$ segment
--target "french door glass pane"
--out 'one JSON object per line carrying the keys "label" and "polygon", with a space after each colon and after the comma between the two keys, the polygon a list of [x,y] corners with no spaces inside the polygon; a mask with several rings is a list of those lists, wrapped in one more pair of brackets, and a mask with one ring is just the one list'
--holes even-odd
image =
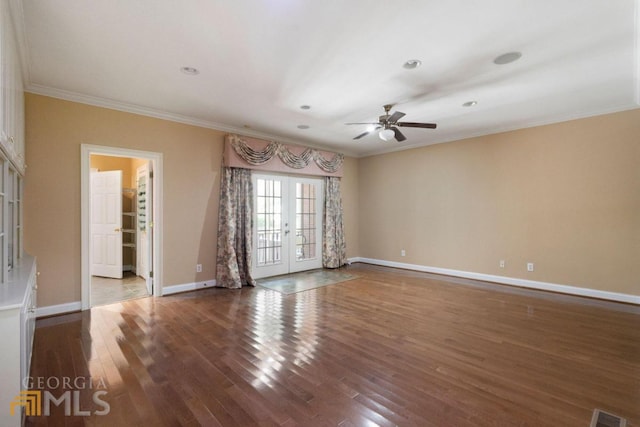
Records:
{"label": "french door glass pane", "polygon": [[281,238],[282,222],[282,201],[281,184],[279,180],[258,179],[256,195],[257,199],[256,226],[258,238],[257,247],[257,265],[261,266],[277,264],[281,262],[281,252],[282,242]]}
{"label": "french door glass pane", "polygon": [[315,237],[316,233],[315,224],[315,217],[316,195],[314,184],[296,183],[296,259],[299,260],[311,259],[316,257],[316,246]]}

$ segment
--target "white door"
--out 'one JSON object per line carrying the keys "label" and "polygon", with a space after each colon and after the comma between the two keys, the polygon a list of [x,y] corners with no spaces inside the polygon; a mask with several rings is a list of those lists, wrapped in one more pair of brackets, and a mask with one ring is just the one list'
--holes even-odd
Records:
{"label": "white door", "polygon": [[123,273],[122,252],[122,171],[91,172],[91,202],[90,206],[91,214],[91,275],[113,278],[122,278]]}
{"label": "white door", "polygon": [[319,268],[322,267],[321,239],[322,235],[322,180],[315,178],[304,178],[273,175],[253,174],[254,198],[254,241],[252,274],[254,278],[260,278]]}
{"label": "white door", "polygon": [[139,167],[136,172],[137,194],[137,228],[137,274],[146,280],[146,284],[149,294],[152,294],[152,285],[153,279],[150,274],[152,262],[152,232],[151,228],[152,224],[152,215],[153,211],[152,196],[153,192],[151,174],[152,163],[148,162],[147,164]]}

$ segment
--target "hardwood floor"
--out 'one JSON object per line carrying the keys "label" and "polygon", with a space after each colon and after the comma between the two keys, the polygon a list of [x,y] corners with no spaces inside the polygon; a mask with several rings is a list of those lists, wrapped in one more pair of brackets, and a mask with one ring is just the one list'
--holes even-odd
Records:
{"label": "hardwood floor", "polygon": [[[587,299],[360,264],[345,269],[357,279],[288,296],[259,287],[239,290],[211,289],[161,298],[145,298],[94,308],[89,311],[38,320],[31,373],[34,378],[92,377],[95,388],[78,390],[79,410],[97,411],[103,399],[111,406],[108,415],[64,416],[64,405],[52,406],[51,416],[28,417],[28,425],[165,426],[338,426],[588,426],[595,407],[625,417],[629,426],[640,426],[640,307]],[[57,399],[65,389],[44,386]],[[94,391],[108,392],[93,402]]]}

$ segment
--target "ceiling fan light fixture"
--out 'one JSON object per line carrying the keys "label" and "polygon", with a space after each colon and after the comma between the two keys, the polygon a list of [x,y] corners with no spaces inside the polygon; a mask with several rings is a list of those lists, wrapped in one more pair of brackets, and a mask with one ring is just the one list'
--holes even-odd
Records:
{"label": "ceiling fan light fixture", "polygon": [[384,141],[389,141],[395,137],[395,132],[391,129],[384,129],[379,132],[379,138],[383,140]]}

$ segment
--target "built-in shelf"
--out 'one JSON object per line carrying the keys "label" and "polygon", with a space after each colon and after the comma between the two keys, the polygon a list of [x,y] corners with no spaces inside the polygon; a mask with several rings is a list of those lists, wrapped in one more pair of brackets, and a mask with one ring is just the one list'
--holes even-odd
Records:
{"label": "built-in shelf", "polygon": [[121,230],[123,234],[123,240],[122,247],[127,248],[132,258],[133,271],[135,271],[136,259],[137,254],[135,249],[137,240],[136,230],[137,226],[137,190],[132,188],[123,188],[123,208],[125,205],[125,197],[129,199],[130,206],[124,208],[128,210],[122,212],[123,222],[124,227]]}

